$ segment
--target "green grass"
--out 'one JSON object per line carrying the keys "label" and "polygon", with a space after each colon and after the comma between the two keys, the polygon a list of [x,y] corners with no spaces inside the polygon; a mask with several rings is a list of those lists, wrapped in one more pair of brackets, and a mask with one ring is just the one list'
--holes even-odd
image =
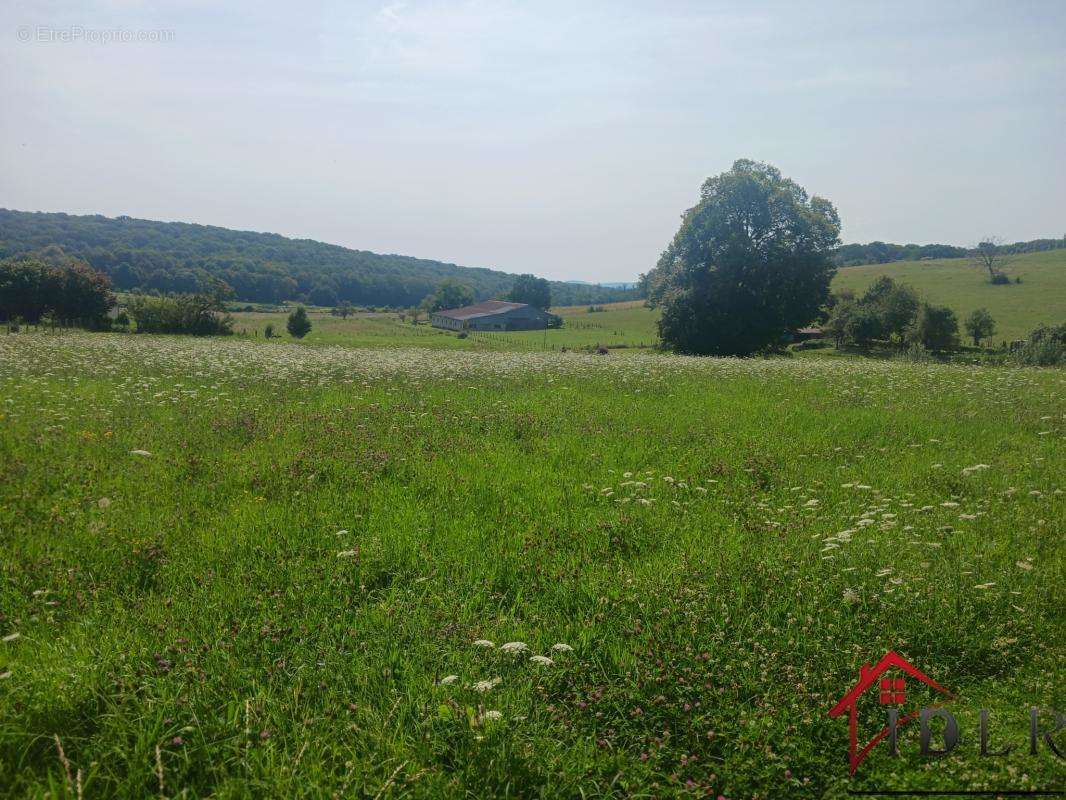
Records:
{"label": "green grass", "polygon": [[[652,348],[658,340],[656,325],[658,312],[647,309],[641,301],[607,304],[602,312],[588,313],[588,306],[560,307],[552,310],[565,320],[562,328],[543,331],[492,333],[475,332],[460,340],[455,333],[435,329],[424,323],[416,326],[394,313],[357,314],[344,319],[331,315],[325,311],[309,311],[313,330],[301,342],[307,344],[332,344],[365,347],[416,347],[420,348],[505,351],[530,351],[590,348],[600,345],[616,348]],[[285,328],[286,312],[238,312],[233,314],[235,333],[262,338],[264,327],[272,323],[276,333],[288,340]]]}
{"label": "green grass", "polygon": [[[951,306],[959,316],[960,326],[967,315],[976,308],[987,306],[997,323],[997,332],[991,339],[996,343],[1024,338],[1038,324],[1060,324],[1066,320],[1066,249],[1020,256],[1012,262],[1008,271],[1011,277],[1021,277],[1023,283],[997,286],[987,282],[987,276],[962,259],[896,263],[840,269],[834,281],[833,290],[850,289],[860,293],[882,274],[913,285],[927,301]],[[648,310],[640,301],[605,305],[603,312],[589,314],[587,305],[552,309],[565,320],[562,330],[475,334],[462,341],[453,333],[400,321],[398,314],[359,314],[342,320],[323,311],[310,311],[313,328],[303,343],[345,345],[363,347],[411,347],[445,349],[508,351],[578,349],[602,345],[612,348],[639,349],[653,348],[658,339],[656,326],[658,310]],[[285,313],[235,312],[235,331],[259,337],[268,322],[285,338]]]}
{"label": "green grass", "polygon": [[998,330],[993,339],[996,343],[1022,339],[1039,324],[1061,324],[1066,321],[1066,249],[1022,255],[1012,261],[1006,271],[1011,278],[1020,277],[1022,284],[994,285],[988,281],[988,275],[970,264],[967,259],[952,259],[894,263],[844,268],[839,270],[833,284],[833,290],[850,289],[860,294],[878,277],[886,275],[914,286],[925,300],[951,307],[959,317],[960,326],[969,313],[980,307],[987,307],[996,321]]}
{"label": "green grass", "polygon": [[[0,635],[0,700],[0,797],[113,797],[844,797],[849,788],[1062,788],[1062,764],[1046,752],[1027,756],[1026,708],[1064,708],[1063,477],[1066,460],[1064,372],[847,360],[696,360],[641,353],[622,359],[568,354],[349,348],[142,336],[24,333],[0,337]],[[907,729],[896,760],[880,747],[850,783],[845,762],[847,723],[826,713],[867,662],[894,648],[954,691],[965,742],[932,769]],[[1016,745],[1006,758],[980,759],[975,740],[977,708],[991,709],[994,747]],[[527,642],[529,652],[510,656],[498,644]],[[499,677],[499,684],[481,694],[471,684]],[[532,664],[529,654],[550,655],[554,665]]]}

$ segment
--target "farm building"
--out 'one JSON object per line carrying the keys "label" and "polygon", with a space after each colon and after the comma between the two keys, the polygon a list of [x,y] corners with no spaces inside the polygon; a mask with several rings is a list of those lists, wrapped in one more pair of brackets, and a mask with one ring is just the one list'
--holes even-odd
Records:
{"label": "farm building", "polygon": [[433,327],[451,330],[501,331],[542,330],[547,326],[550,315],[545,311],[527,304],[492,300],[460,308],[443,310],[432,313],[430,319]]}

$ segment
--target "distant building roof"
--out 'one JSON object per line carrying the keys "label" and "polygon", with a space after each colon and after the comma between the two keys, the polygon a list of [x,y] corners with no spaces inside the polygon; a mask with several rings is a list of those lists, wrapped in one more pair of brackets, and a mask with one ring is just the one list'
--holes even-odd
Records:
{"label": "distant building roof", "polygon": [[455,309],[440,310],[433,313],[441,316],[459,320],[464,320],[487,316],[527,307],[528,304],[508,302],[504,301],[491,300]]}
{"label": "distant building roof", "polygon": [[806,327],[798,328],[797,333],[802,335],[819,336],[823,334],[823,330],[819,327],[813,326]]}

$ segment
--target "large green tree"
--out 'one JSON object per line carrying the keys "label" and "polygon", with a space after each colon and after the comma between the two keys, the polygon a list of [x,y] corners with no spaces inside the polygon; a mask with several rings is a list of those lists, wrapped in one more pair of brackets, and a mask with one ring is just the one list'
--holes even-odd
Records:
{"label": "large green tree", "polygon": [[425,299],[423,303],[425,310],[430,313],[443,309],[450,309],[457,308],[472,304],[474,300],[474,294],[471,288],[452,279],[444,279],[437,287],[434,293]]}
{"label": "large green tree", "polygon": [[646,282],[652,302],[662,306],[659,333],[665,345],[681,353],[748,356],[780,341],[784,333],[814,321],[829,295],[829,285],[835,269],[829,257],[838,240],[840,225],[836,210],[828,200],[809,196],[804,189],[768,164],[739,159],[729,171],[705,181],[698,204],[682,215],[682,225]]}
{"label": "large green tree", "polygon": [[518,276],[506,299],[512,302],[528,304],[546,311],[551,305],[551,288],[549,283],[546,279],[537,277],[531,274],[523,274]]}

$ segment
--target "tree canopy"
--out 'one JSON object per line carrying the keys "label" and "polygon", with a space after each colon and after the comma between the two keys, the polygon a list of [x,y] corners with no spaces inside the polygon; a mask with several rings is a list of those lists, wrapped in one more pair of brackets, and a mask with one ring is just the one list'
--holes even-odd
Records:
{"label": "tree canopy", "polygon": [[63,323],[82,323],[94,326],[102,323],[109,310],[116,304],[109,279],[82,261],[68,256],[59,248],[53,247],[29,256],[3,259],[0,263],[0,319],[19,319],[36,324],[46,314]]}
{"label": "tree canopy", "polygon": [[552,299],[551,294],[551,286],[547,280],[530,274],[521,274],[516,279],[514,285],[506,298],[508,301],[528,304],[544,310],[550,308]]}
{"label": "tree canopy", "polygon": [[985,339],[993,335],[996,331],[996,324],[990,312],[985,308],[979,308],[971,312],[967,317],[964,323],[965,330],[972,339],[975,346],[980,346],[981,340]]}
{"label": "tree canopy", "polygon": [[[232,288],[236,300],[268,304],[289,300],[330,305],[346,300],[356,305],[408,307],[420,304],[444,278],[454,278],[471,287],[477,300],[503,297],[511,288],[517,276],[496,270],[464,267],[432,260],[355,250],[310,240],[291,239],[275,234],[231,230],[220,227],[133,219],[129,217],[76,216],[59,213],[32,213],[0,209],[0,258],[26,254],[55,244],[109,277],[117,290],[162,294],[205,292],[211,281],[222,281]],[[635,299],[638,291],[554,282],[550,285],[556,303],[583,304]]]}
{"label": "tree canopy", "polygon": [[829,295],[829,284],[835,270],[830,258],[841,228],[835,207],[826,199],[808,196],[805,190],[768,164],[739,159],[728,172],[708,179],[702,187],[698,204],[682,215],[682,225],[652,272],[643,279],[652,302],[662,306],[659,334],[666,345],[684,354],[749,355],[779,342],[788,331],[813,322]]}
{"label": "tree canopy", "polygon": [[444,309],[451,309],[471,305],[474,301],[474,293],[471,288],[452,279],[445,279],[437,287],[434,293],[428,297],[424,303],[425,310],[429,313]]}

